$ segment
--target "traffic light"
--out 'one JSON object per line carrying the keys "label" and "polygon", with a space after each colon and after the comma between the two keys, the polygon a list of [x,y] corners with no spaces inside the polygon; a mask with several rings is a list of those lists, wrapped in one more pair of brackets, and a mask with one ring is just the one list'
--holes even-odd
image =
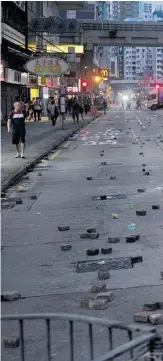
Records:
{"label": "traffic light", "polygon": [[159,83],[158,85],[157,83],[155,86],[156,89],[159,89],[160,87]]}
{"label": "traffic light", "polygon": [[82,87],[86,89],[88,85],[88,82],[85,80],[83,80],[81,84]]}

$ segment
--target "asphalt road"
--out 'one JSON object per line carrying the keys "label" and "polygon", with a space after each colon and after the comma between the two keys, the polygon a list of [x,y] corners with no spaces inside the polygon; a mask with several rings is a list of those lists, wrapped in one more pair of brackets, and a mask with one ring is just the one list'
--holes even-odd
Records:
{"label": "asphalt road", "polygon": [[[140,111],[119,112],[111,110],[73,137],[55,152],[49,155],[49,159],[37,165],[32,173],[28,173],[29,179],[21,181],[7,191],[7,197],[21,198],[24,203],[2,211],[2,291],[16,290],[21,293],[23,299],[10,303],[2,303],[2,313],[66,312],[117,320],[129,325],[133,320],[133,313],[142,311],[143,304],[163,300],[163,282],[160,277],[160,273],[163,269],[163,131],[163,115],[161,111],[156,112]],[[114,298],[106,310],[89,310],[80,307],[80,301],[92,295],[89,290],[97,281],[97,271],[76,273],[76,261],[101,260],[113,259],[120,268],[123,256],[128,259],[142,255],[143,262],[135,264],[133,268],[110,269],[111,277],[106,282],[108,290],[113,290]],[[27,360],[45,360],[45,330],[41,321],[31,323],[27,322],[25,329],[26,351]],[[52,328],[52,360],[67,360],[68,335],[67,324],[63,321],[56,321]],[[88,359],[87,328],[76,326],[75,331],[75,353],[78,361]],[[96,338],[95,345],[96,356],[108,350],[107,335],[97,328],[94,333]],[[92,247],[101,248],[112,247],[112,255],[87,256],[86,251]],[[2,349],[3,361],[19,360],[19,349]],[[94,240],[80,239],[80,234],[85,232],[89,227],[95,227],[99,233],[99,238]],[[2,336],[17,335],[17,326],[14,322],[2,326]],[[126,236],[140,234],[140,239],[134,243],[126,243]],[[115,337],[115,344],[124,343],[127,339],[118,333]],[[72,250],[65,252],[61,251],[60,244],[72,244]],[[120,237],[120,243],[108,244],[108,237]],[[58,231],[59,225],[69,225],[71,230],[63,232]],[[136,211],[147,211],[146,217],[137,216]],[[105,195],[110,197],[101,200],[93,198]],[[138,193],[137,188],[145,188],[145,193]],[[151,205],[160,205],[160,209],[153,210]],[[37,200],[31,200],[30,195],[37,195]],[[143,168],[150,174],[144,175]],[[133,223],[135,230],[130,230]],[[100,163],[106,161],[106,166]],[[20,186],[25,188],[20,192]],[[113,218],[114,212],[118,218]],[[86,179],[93,176],[92,180]],[[8,206],[13,203],[8,201]]]}

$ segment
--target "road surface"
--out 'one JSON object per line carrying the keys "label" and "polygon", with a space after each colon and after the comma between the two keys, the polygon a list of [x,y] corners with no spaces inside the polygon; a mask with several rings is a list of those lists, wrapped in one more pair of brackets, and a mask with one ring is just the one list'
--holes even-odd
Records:
{"label": "road surface", "polygon": [[[12,208],[4,209],[2,213],[2,291],[18,290],[24,298],[14,302],[2,302],[2,313],[66,312],[82,314],[120,321],[126,324],[132,323],[134,312],[142,312],[143,304],[163,300],[163,282],[159,274],[163,269],[163,162],[163,112],[134,111],[122,112],[111,110],[104,116],[93,122],[50,155],[48,159],[36,166],[33,172],[28,173],[29,179],[23,180],[8,190],[7,197],[21,197],[23,203]],[[115,259],[117,269],[110,269],[111,278],[106,281],[107,288],[113,292],[114,299],[105,310],[93,310],[80,308],[80,302],[85,298],[93,296],[90,292],[91,287],[97,283],[97,271],[76,273],[76,262],[94,260],[105,261],[109,258]],[[45,360],[45,332],[42,321],[26,324],[25,332],[27,360]],[[52,328],[52,360],[67,360],[68,329],[64,321],[56,321]],[[77,326],[75,334],[77,360],[88,360],[87,329]],[[95,338],[95,354],[100,355],[108,350],[107,335],[102,333],[97,327],[94,332]],[[2,349],[3,361],[19,360],[19,349]],[[87,256],[85,252],[93,247],[98,249],[112,247],[112,255]],[[86,232],[88,227],[95,227],[100,238],[92,240],[79,238],[81,234]],[[142,262],[134,264],[133,268],[121,269],[124,256],[128,260],[137,256],[142,257]],[[8,325],[3,323],[2,336],[17,335],[17,325],[13,323]],[[140,239],[134,243],[126,243],[126,236],[139,235]],[[119,237],[121,242],[113,244],[108,243],[108,237]],[[64,252],[60,249],[61,244],[72,244],[71,250]],[[117,334],[115,344],[126,342],[126,338]],[[71,230],[63,232],[58,231],[58,226],[69,225]],[[136,211],[147,211],[146,216],[137,216]],[[160,209],[153,210],[151,205],[160,205]],[[145,188],[145,193],[138,193],[138,188]],[[37,195],[37,200],[31,200],[30,195]],[[108,196],[108,198],[99,200],[99,196]],[[92,181],[86,178],[92,176]],[[113,218],[115,213],[117,218]]]}

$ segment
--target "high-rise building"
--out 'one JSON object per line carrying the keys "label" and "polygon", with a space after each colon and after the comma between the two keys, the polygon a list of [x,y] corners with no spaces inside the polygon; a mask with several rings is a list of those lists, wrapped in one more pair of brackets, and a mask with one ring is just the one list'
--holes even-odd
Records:
{"label": "high-rise building", "polygon": [[152,12],[152,4],[153,6],[152,2],[146,2],[140,1],[139,4],[139,14],[141,15],[142,13],[147,14],[151,14]]}

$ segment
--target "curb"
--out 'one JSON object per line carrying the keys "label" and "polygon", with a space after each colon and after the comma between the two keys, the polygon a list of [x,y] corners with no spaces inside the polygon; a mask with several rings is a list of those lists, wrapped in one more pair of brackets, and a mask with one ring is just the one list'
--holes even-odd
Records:
{"label": "curb", "polygon": [[40,160],[46,156],[53,150],[57,148],[71,136],[77,133],[83,128],[85,127],[93,121],[98,118],[100,117],[98,116],[99,117],[95,117],[90,120],[85,124],[81,126],[76,130],[72,131],[70,130],[68,135],[64,136],[58,141],[53,143],[47,148],[38,155],[36,155],[36,158],[27,164],[22,167],[20,171],[13,172],[11,175],[11,178],[8,180],[4,180],[1,184],[1,192],[3,192],[5,191],[12,185],[17,181],[25,174],[26,174],[29,169],[34,167]]}

